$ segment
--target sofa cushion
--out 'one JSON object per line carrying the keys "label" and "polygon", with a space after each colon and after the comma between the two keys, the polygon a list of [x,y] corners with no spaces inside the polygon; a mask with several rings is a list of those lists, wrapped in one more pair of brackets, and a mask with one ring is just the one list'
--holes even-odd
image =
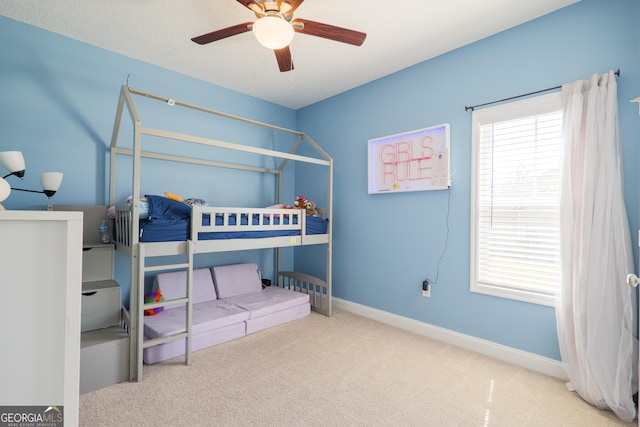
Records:
{"label": "sofa cushion", "polygon": [[[245,336],[246,332],[245,322],[240,322],[231,325],[216,329],[203,332],[192,337],[192,351],[196,351],[208,347],[216,345]],[[147,364],[152,364],[183,355],[185,352],[185,345],[184,340],[174,340],[158,345],[148,347],[143,349],[143,361]],[[145,336],[144,339],[149,339]]]}
{"label": "sofa cushion", "polygon": [[[192,318],[192,333],[194,336],[207,331],[222,328],[236,323],[243,322],[249,318],[249,312],[235,305],[229,303],[223,300],[213,300],[193,305]],[[186,327],[186,307],[178,304],[178,308],[168,311],[164,311],[155,316],[145,318],[144,325],[144,335],[150,338],[157,338],[185,331]]]}
{"label": "sofa cushion", "polygon": [[266,329],[300,319],[309,315],[310,313],[310,304],[300,304],[287,309],[272,313],[268,315],[255,318],[248,319],[245,321],[246,325],[246,335],[251,334]]}
{"label": "sofa cushion", "polygon": [[254,263],[245,263],[243,264],[237,264],[213,267],[211,272],[217,293],[219,298],[226,298],[261,291],[262,285],[257,265]]}
{"label": "sofa cushion", "polygon": [[[165,273],[156,275],[153,285],[153,290],[159,289],[166,300],[170,300],[182,298],[186,297],[186,288],[187,270]],[[193,288],[192,303],[196,304],[217,299],[216,293],[211,275],[211,271],[207,268],[199,269],[193,271]],[[178,305],[166,306],[165,309],[174,309],[185,306],[178,304]]]}
{"label": "sofa cushion", "polygon": [[260,291],[247,294],[233,296],[225,299],[228,302],[236,305],[250,312],[250,319],[254,319],[293,307],[304,304],[309,305],[309,295],[273,286]]}

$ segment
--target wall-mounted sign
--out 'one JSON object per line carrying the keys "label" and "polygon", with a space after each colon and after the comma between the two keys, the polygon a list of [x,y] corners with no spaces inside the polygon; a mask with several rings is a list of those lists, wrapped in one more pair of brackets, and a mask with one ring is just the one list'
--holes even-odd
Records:
{"label": "wall-mounted sign", "polygon": [[368,140],[368,190],[369,194],[447,189],[450,185],[449,147],[450,143],[450,127],[449,123],[413,131]]}

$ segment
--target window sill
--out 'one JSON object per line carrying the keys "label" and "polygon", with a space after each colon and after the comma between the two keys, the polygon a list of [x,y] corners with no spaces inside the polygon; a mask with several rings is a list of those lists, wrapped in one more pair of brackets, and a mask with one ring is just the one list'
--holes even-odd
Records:
{"label": "window sill", "polygon": [[553,294],[551,294],[514,289],[512,288],[507,288],[483,284],[472,284],[471,288],[471,292],[479,293],[493,296],[527,302],[529,303],[554,307],[556,306],[557,296]]}

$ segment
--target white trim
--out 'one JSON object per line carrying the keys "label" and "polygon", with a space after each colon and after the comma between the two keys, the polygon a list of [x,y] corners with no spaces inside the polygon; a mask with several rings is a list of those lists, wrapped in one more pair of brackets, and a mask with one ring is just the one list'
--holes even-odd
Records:
{"label": "white trim", "polygon": [[[484,283],[479,283],[472,280],[470,287],[470,291],[487,295],[515,300],[552,307],[556,307],[557,296],[534,291],[522,290],[512,287],[504,286],[506,287],[494,286]],[[477,269],[477,262],[475,266]]]}
{"label": "white trim", "polygon": [[338,298],[333,297],[334,307],[390,325],[469,350],[506,362],[566,381],[568,380],[563,364],[559,361],[499,344],[405,317]]}

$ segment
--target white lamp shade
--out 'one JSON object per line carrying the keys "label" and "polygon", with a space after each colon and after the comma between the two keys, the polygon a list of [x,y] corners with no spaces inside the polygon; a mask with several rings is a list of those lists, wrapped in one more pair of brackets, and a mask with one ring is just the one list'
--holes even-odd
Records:
{"label": "white lamp shade", "polygon": [[40,182],[43,190],[50,191],[54,192],[58,190],[61,184],[63,176],[63,173],[59,172],[48,172],[40,174]]}
{"label": "white lamp shade", "polygon": [[4,152],[0,152],[0,164],[10,172],[19,172],[25,170],[25,162],[21,151],[6,151]]}
{"label": "white lamp shade", "polygon": [[0,177],[0,202],[5,201],[3,200],[7,199],[11,192],[11,188],[8,182],[4,179]]}
{"label": "white lamp shade", "polygon": [[253,33],[260,44],[270,49],[281,49],[289,45],[294,36],[294,30],[290,23],[278,16],[264,16],[253,23]]}

